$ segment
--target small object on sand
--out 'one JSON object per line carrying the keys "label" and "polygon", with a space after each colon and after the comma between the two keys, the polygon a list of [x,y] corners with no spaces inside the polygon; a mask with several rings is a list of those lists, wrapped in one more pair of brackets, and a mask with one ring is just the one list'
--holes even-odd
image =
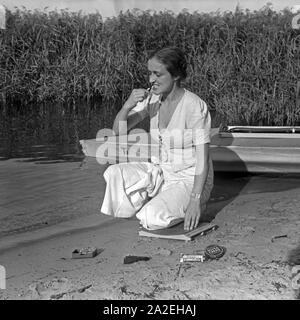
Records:
{"label": "small object on sand", "polygon": [[275,242],[273,241],[280,238],[287,238],[287,234],[283,234],[285,235],[280,235],[272,237],[271,242]]}
{"label": "small object on sand", "polygon": [[209,245],[205,250],[205,258],[208,259],[218,259],[222,257],[225,253],[226,252],[226,248],[218,245]]}
{"label": "small object on sand", "polygon": [[210,245],[204,250],[197,254],[185,254],[181,253],[180,256],[180,262],[203,262],[212,259],[218,259],[222,257],[225,253],[226,252],[226,248],[218,245]]}
{"label": "small object on sand", "polygon": [[150,257],[144,256],[139,256],[129,255],[124,258],[124,264],[129,264],[134,263],[140,261],[147,261],[151,259]]}
{"label": "small object on sand", "polygon": [[181,263],[186,262],[204,262],[205,260],[205,258],[204,254],[185,254],[181,253],[180,256],[180,261]]}
{"label": "small object on sand", "polygon": [[84,248],[76,249],[72,252],[72,259],[85,258],[91,258],[95,257],[98,253],[98,249],[95,247],[88,247]]}

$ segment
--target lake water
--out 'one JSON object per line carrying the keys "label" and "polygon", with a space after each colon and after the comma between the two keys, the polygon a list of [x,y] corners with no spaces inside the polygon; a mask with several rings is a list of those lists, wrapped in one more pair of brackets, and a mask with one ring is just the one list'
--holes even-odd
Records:
{"label": "lake water", "polygon": [[111,126],[111,120],[113,116],[110,112],[105,112],[97,108],[91,110],[86,105],[81,105],[76,112],[70,111],[65,111],[60,105],[54,105],[39,109],[35,108],[28,108],[28,110],[21,112],[7,115],[3,114],[0,118],[0,159],[21,158],[36,158],[47,160],[62,159],[69,160],[80,159],[82,155],[79,143],[80,139],[95,138],[98,129]]}
{"label": "lake water", "polygon": [[110,108],[105,112],[99,108],[91,109],[82,103],[76,112],[64,110],[61,106],[55,105],[42,108],[29,108],[24,112],[7,112],[10,114],[1,114],[0,121],[0,237],[13,232],[25,231],[92,214],[99,213],[99,208],[105,185],[102,176],[105,166],[90,167],[82,165],[84,157],[79,143],[80,139],[94,138],[99,128],[110,127],[114,109]]}

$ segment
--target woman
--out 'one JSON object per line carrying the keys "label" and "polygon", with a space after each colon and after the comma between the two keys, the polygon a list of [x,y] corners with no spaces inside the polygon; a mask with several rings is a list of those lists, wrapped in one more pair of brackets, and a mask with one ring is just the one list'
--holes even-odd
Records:
{"label": "woman", "polygon": [[117,217],[130,217],[136,214],[144,228],[151,229],[157,229],[169,227],[180,219],[184,219],[184,230],[192,230],[197,226],[204,211],[213,186],[213,169],[209,151],[211,119],[206,103],[195,94],[182,87],[181,83],[187,76],[187,65],[184,54],[179,48],[172,47],[163,49],[151,55],[148,61],[149,78],[151,85],[151,90],[141,89],[134,89],[122,108],[117,115],[113,125],[113,129],[117,135],[127,134],[128,131],[147,116],[150,116],[150,132],[153,139],[159,143],[160,149],[159,158],[152,158],[150,162],[136,162],[118,164],[110,166],[104,174],[107,185],[101,211],[105,214],[113,215]]}

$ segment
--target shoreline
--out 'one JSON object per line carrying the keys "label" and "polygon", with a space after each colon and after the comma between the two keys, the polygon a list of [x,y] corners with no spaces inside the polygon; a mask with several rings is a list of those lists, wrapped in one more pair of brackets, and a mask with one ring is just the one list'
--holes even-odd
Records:
{"label": "shoreline", "polygon": [[74,234],[91,231],[98,229],[117,222],[116,219],[103,217],[99,214],[96,214],[85,217],[82,217],[58,223],[53,225],[24,232],[21,232],[9,235],[4,236],[0,238],[0,255],[8,251],[20,248],[20,247],[33,245],[40,241],[51,241],[52,239],[62,237],[67,234]]}
{"label": "shoreline", "polygon": [[54,226],[59,223],[66,223],[75,219],[96,214],[100,214],[100,203],[103,196],[104,188],[103,189],[104,180],[102,176],[106,166],[93,166],[87,165],[83,166],[81,162],[65,162],[61,163],[45,161],[45,162],[23,159],[8,159],[10,160],[0,161],[0,177],[1,181],[0,190],[0,238],[26,232],[35,232],[36,230]]}

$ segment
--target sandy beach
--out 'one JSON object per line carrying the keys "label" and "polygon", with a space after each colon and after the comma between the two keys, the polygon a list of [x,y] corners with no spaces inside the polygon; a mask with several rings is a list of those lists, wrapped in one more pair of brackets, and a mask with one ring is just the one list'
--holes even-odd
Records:
{"label": "sandy beach", "polygon": [[[102,215],[99,211],[105,185],[102,175],[105,167],[89,163],[22,159],[0,161],[0,264],[6,268],[6,290],[0,290],[0,299],[17,300],[44,299],[119,299],[165,299],[169,300],[208,299],[296,299],[295,283],[292,276],[291,252],[299,247],[299,236],[300,178],[292,175],[243,175],[237,176],[217,174],[207,217],[220,227],[206,236],[199,236],[189,242],[138,237],[139,224],[136,219],[116,219]],[[195,253],[211,244],[218,244],[226,247],[226,254],[219,260],[189,263],[179,263],[180,253]],[[99,248],[97,257],[86,259],[71,259],[73,249],[92,246]],[[149,260],[124,265],[125,255],[148,256]]]}

